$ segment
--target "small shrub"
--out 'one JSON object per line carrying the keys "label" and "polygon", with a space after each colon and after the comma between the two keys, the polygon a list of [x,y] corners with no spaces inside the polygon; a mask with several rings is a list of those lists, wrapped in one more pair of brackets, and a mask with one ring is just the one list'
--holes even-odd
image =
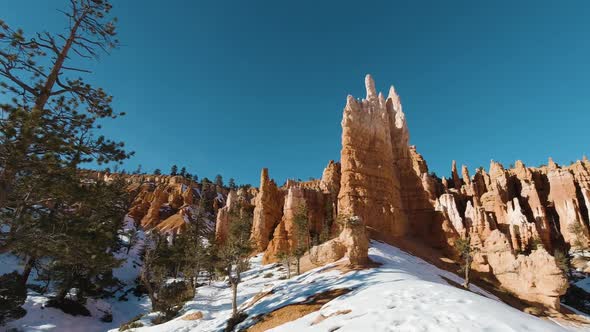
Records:
{"label": "small shrub", "polygon": [[226,327],[224,331],[226,332],[230,332],[234,331],[235,327],[245,320],[248,316],[248,315],[243,312],[239,312],[236,316],[229,319]]}
{"label": "small shrub", "polygon": [[90,312],[85,306],[78,302],[70,299],[65,299],[58,301],[55,299],[51,299],[47,302],[46,307],[51,307],[56,308],[61,310],[65,313],[75,316],[91,316]]}
{"label": "small shrub", "polygon": [[132,322],[124,324],[119,328],[119,331],[125,331],[130,329],[143,327],[143,325],[141,322],[135,321],[136,322]]}
{"label": "small shrub", "polygon": [[269,278],[273,277],[273,273],[271,272],[267,273],[262,277],[265,278]]}
{"label": "small shrub", "polygon": [[0,325],[5,321],[11,319],[17,319],[22,317],[26,314],[26,310],[21,307],[25,302],[27,295],[26,289],[21,284],[20,280],[21,276],[16,271],[11,273],[0,276]]}
{"label": "small shrub", "polygon": [[100,318],[101,322],[107,323],[111,323],[113,321],[113,317],[111,312],[107,312]]}
{"label": "small shrub", "polygon": [[281,280],[285,280],[288,278],[286,276],[282,276],[277,279]]}
{"label": "small shrub", "polygon": [[143,324],[140,322],[138,321],[141,319],[142,315],[140,314],[131,319],[129,322],[123,324],[119,327],[119,331],[125,331],[130,329],[135,328],[143,327]]}
{"label": "small shrub", "polygon": [[158,302],[153,304],[155,311],[160,311],[164,313],[164,316],[159,316],[156,320],[164,322],[175,317],[178,312],[182,307],[184,303],[194,297],[195,292],[188,282],[182,281],[178,281],[164,285],[158,293]]}

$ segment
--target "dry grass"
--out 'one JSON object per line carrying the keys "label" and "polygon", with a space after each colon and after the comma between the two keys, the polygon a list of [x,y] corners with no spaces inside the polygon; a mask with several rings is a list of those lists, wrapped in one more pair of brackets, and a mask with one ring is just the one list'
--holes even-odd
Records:
{"label": "dry grass", "polygon": [[248,332],[260,332],[265,331],[302,317],[319,310],[323,305],[336,298],[349,292],[349,289],[334,289],[313,296],[301,303],[284,306],[259,318],[256,324],[247,329]]}
{"label": "dry grass", "polygon": [[348,314],[352,312],[353,311],[349,309],[347,310],[341,310],[334,312],[334,313],[327,316],[325,316],[321,314],[313,321],[311,325],[315,325],[320,323],[326,319],[331,317],[340,315],[344,315]]}
{"label": "dry grass", "polygon": [[197,312],[191,313],[186,315],[181,318],[184,320],[191,321],[198,320],[203,318],[203,316],[202,312],[198,311]]}

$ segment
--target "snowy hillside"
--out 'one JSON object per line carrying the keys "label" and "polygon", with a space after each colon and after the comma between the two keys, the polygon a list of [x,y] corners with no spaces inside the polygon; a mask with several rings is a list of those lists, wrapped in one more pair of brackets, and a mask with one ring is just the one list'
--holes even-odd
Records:
{"label": "snowy hillside", "polygon": [[[124,260],[121,267],[113,271],[115,276],[123,283],[121,290],[113,297],[105,299],[89,299],[85,306],[90,312],[91,316],[72,316],[56,308],[46,307],[47,302],[52,294],[39,294],[32,290],[29,291],[24,308],[28,313],[20,319],[9,322],[5,328],[9,330],[14,329],[19,332],[55,331],[64,332],[77,332],[82,330],[86,332],[103,332],[113,328],[117,328],[139,314],[150,312],[150,303],[146,296],[138,298],[132,294],[131,289],[135,286],[135,282],[140,270],[140,251],[143,244],[143,231],[137,231],[138,238],[129,252],[123,251],[117,254],[117,258]],[[0,255],[0,274],[8,273],[14,270],[21,272],[22,268],[16,258],[10,254]],[[135,230],[134,221],[130,218],[126,218],[125,232]],[[112,314],[112,322],[100,321],[106,314]],[[34,270],[30,284],[36,284],[36,274]],[[118,300],[124,295],[125,300]],[[122,239],[126,242],[130,239]]]}
{"label": "snowy hillside", "polygon": [[[334,264],[315,269],[289,280],[278,280],[285,274],[278,265],[260,266],[261,256],[252,259],[252,269],[245,274],[244,282],[239,286],[239,301],[241,308],[248,316],[235,330],[254,326],[254,331],[272,327],[277,331],[468,331],[575,331],[583,328],[566,327],[523,313],[501,302],[492,295],[472,285],[470,292],[452,286],[447,280],[459,284],[463,281],[454,274],[439,269],[394,247],[378,242],[372,242],[370,258],[382,266],[365,270],[342,272]],[[167,332],[178,331],[223,331],[231,314],[230,290],[225,282],[217,282],[199,288],[194,301],[187,303],[178,318],[163,324],[150,327],[150,316],[137,322],[145,327],[135,329],[140,332],[155,331]],[[349,292],[323,305],[320,310],[291,321],[282,317],[276,310],[294,304],[309,303],[315,294],[327,294],[336,290],[344,290]],[[263,315],[275,311],[267,325],[255,326]],[[204,314],[202,319],[192,320],[186,319],[197,312]]]}

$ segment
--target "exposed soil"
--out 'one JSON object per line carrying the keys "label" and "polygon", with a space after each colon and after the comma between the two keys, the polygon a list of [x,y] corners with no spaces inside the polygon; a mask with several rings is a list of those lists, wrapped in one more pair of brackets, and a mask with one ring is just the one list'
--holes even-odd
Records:
{"label": "exposed soil", "polygon": [[351,289],[333,289],[313,296],[301,303],[293,304],[282,307],[264,315],[259,318],[258,319],[257,323],[247,329],[248,332],[261,332],[273,328],[302,317],[319,310],[324,305],[334,299],[349,292]]}

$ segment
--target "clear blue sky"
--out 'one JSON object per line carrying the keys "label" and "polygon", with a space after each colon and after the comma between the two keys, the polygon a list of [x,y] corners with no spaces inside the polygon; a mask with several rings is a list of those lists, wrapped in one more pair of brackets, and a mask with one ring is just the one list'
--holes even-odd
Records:
{"label": "clear blue sky", "polygon": [[[107,135],[124,141],[137,155],[126,164],[130,170],[141,164],[149,172],[158,167],[168,171],[171,164],[186,165],[190,172],[211,178],[218,173],[257,186],[261,167],[267,167],[275,179],[319,177],[329,159],[339,159],[342,111],[348,94],[364,98],[364,75],[370,72],[383,92],[393,83],[401,96],[410,129],[411,141],[425,157],[431,169],[441,175],[449,174],[452,158],[471,167],[489,166],[490,158],[508,164],[519,158],[529,165],[544,164],[549,156],[562,163],[581,158],[582,153],[590,153],[590,1],[256,1],[125,0],[115,1],[113,11],[119,19],[119,36],[124,46],[95,65],[92,81],[114,94],[116,111],[125,111],[128,116],[106,124]],[[1,5],[0,18],[29,32],[44,28],[56,32],[66,23],[55,9],[67,2],[63,0],[4,0]]]}

